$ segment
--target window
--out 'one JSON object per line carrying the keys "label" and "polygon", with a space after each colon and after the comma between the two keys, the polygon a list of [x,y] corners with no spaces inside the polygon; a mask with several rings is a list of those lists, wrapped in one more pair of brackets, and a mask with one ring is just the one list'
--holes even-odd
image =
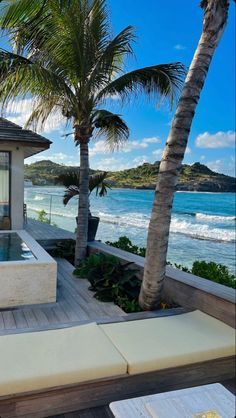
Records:
{"label": "window", "polygon": [[4,217],[10,217],[10,154],[11,153],[7,152],[0,151],[0,220]]}

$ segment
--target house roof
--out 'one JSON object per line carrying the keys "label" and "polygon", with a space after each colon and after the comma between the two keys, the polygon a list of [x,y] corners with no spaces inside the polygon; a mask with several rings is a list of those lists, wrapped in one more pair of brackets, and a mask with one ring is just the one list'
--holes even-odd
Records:
{"label": "house roof", "polygon": [[20,126],[0,116],[0,149],[2,145],[8,145],[10,144],[24,147],[25,158],[33,155],[49,148],[52,142],[46,138],[30,130],[24,129]]}

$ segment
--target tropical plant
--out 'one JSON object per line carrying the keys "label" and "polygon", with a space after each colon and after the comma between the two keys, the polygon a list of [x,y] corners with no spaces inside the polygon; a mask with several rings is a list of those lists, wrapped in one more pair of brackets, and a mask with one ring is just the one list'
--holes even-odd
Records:
{"label": "tropical plant", "polygon": [[141,307],[146,310],[156,309],[160,303],[165,274],[171,214],[174,194],[186,148],[191,127],[195,112],[214,53],[223,33],[227,22],[230,0],[202,0],[201,5],[204,11],[203,28],[201,37],[189,70],[186,79],[167,141],[160,165],[150,223],[148,231],[147,248],[143,280],[139,299]]}
{"label": "tropical plant", "polygon": [[91,285],[89,289],[95,292],[94,297],[102,301],[107,302],[113,301],[116,305],[117,304],[127,312],[132,312],[140,310],[138,303],[138,298],[141,282],[136,273],[138,272],[133,268],[129,267],[134,263],[121,263],[116,257],[100,253],[101,254],[92,254],[82,262],[80,266],[75,269],[74,274],[81,278],[87,278]]}
{"label": "tropical plant", "polygon": [[193,264],[191,272],[195,275],[224,285],[228,287],[236,288],[236,277],[232,274],[230,272],[228,268],[224,265],[215,263],[216,262],[195,261]]}
{"label": "tropical plant", "polygon": [[154,65],[124,73],[124,60],[133,54],[132,44],[135,38],[133,26],[128,26],[113,38],[105,0],[16,0],[5,0],[0,7],[1,27],[9,37],[13,45],[13,52],[0,49],[0,98],[3,110],[16,98],[32,97],[35,104],[27,125],[36,128],[44,125],[49,116],[59,111],[73,127],[74,142],[80,149],[80,187],[78,217],[78,229],[75,254],[75,265],[86,257],[88,221],[89,169],[89,143],[92,136],[102,135],[112,150],[128,139],[129,129],[121,116],[104,109],[104,105],[113,95],[125,102],[132,94],[138,98],[142,93],[152,97],[167,98],[172,104],[181,85],[185,71],[182,63],[175,63]]}
{"label": "tropical plant", "polygon": [[38,213],[38,217],[37,220],[43,223],[50,224],[50,220],[47,216],[47,215],[46,211],[42,209],[43,210],[40,210],[36,213]]}
{"label": "tropical plant", "polygon": [[112,241],[114,242],[108,241],[107,240],[106,244],[123,250],[140,256],[145,257],[146,249],[147,248],[142,247],[138,247],[138,246],[133,244],[130,239],[126,236],[122,236],[116,241]]}
{"label": "tropical plant", "polygon": [[[64,173],[63,173],[56,179],[56,183],[63,184],[66,188],[64,193],[63,200],[64,205],[67,205],[72,197],[79,196],[80,190],[80,170],[70,170]],[[109,184],[105,180],[108,174],[107,172],[103,172],[95,174],[89,176],[89,195],[95,190],[96,196],[104,197],[107,193],[110,188]]]}

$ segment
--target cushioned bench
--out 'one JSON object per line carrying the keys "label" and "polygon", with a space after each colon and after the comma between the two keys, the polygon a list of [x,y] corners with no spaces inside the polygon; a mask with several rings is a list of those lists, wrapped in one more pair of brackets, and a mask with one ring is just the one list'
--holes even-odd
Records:
{"label": "cushioned bench", "polygon": [[232,378],[234,374],[234,330],[227,325],[203,313],[198,311],[174,316],[102,325],[98,325],[94,323],[56,330],[0,336],[0,418],[39,418],[101,405],[124,398],[219,381]]}
{"label": "cushioned bench", "polygon": [[235,334],[234,329],[218,320],[199,311],[198,311],[167,317],[142,320],[129,322],[100,325],[101,328],[128,363],[128,373],[131,374],[143,373],[205,361],[234,355],[235,351]]}
{"label": "cushioned bench", "polygon": [[119,375],[127,373],[127,363],[114,346],[94,322],[89,324],[83,325],[70,328],[46,331],[0,336],[0,396],[48,388],[98,379]]}

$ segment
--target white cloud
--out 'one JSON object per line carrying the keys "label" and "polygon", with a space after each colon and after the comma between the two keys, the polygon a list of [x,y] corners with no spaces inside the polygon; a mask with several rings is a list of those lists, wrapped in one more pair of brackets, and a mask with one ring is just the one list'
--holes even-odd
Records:
{"label": "white cloud", "polygon": [[200,159],[201,161],[205,160],[206,156],[205,158],[205,155],[201,155],[203,156],[200,156]]}
{"label": "white cloud", "polygon": [[179,50],[183,50],[187,49],[187,47],[181,44],[176,44],[174,47],[174,49]]}
{"label": "white cloud", "polygon": [[210,161],[206,162],[207,167],[208,167],[213,171],[220,173],[226,174],[231,176],[235,176],[235,159],[232,155],[229,159],[219,159],[212,161]]}
{"label": "white cloud", "polygon": [[147,138],[144,138],[142,141],[142,142],[147,144],[158,143],[161,141],[159,137],[151,137]]}
{"label": "white cloud", "polygon": [[187,155],[191,154],[191,149],[188,145],[186,148],[185,155]]}
{"label": "white cloud", "polygon": [[140,156],[133,159],[133,167],[139,166],[147,162],[148,162],[148,157],[144,155],[142,156]]}
{"label": "white cloud", "polygon": [[72,165],[79,165],[79,160],[77,159],[72,155],[65,154],[60,152],[61,153],[56,153],[49,155],[44,155],[42,154],[33,156],[26,159],[26,164],[30,164],[36,162],[36,161],[49,160],[59,164]]}
{"label": "white cloud", "polygon": [[132,163],[133,162],[127,162],[118,158],[112,157],[108,158],[104,158],[95,163],[91,163],[91,168],[95,169],[111,171],[118,171],[130,168],[133,166]]}
{"label": "white cloud", "polygon": [[[116,152],[123,153],[128,153],[135,150],[144,149],[148,148],[151,144],[158,143],[160,142],[160,138],[156,137],[147,137],[149,138],[144,138],[141,140],[131,140],[122,145],[121,146],[119,150]],[[99,154],[107,154],[111,153],[110,149],[105,140],[98,140],[91,146],[90,151],[90,156],[92,157]]]}
{"label": "white cloud", "polygon": [[155,150],[154,150],[152,154],[156,157],[162,157],[163,151],[163,149],[157,149]]}
{"label": "white cloud", "polygon": [[[33,109],[33,100],[29,98],[29,99],[16,100],[7,107],[6,114],[6,118],[15,123],[21,126],[25,125],[31,114]],[[66,121],[61,115],[59,111],[52,113],[46,122],[43,130],[37,130],[37,132],[42,133],[50,133],[57,130],[61,129],[63,125],[65,126]]]}
{"label": "white cloud", "polygon": [[96,141],[92,146],[89,151],[90,157],[92,157],[98,154],[104,154],[112,152],[110,151],[108,146],[105,140],[98,140],[100,141]]}
{"label": "white cloud", "polygon": [[223,172],[224,166],[224,161],[220,159],[214,161],[210,161],[205,164],[213,171],[219,172]]}
{"label": "white cloud", "polygon": [[134,150],[143,149],[147,148],[150,145],[142,140],[141,141],[137,140],[133,140],[128,142],[121,148],[121,150],[122,152],[126,153],[130,152]]}
{"label": "white cloud", "polygon": [[214,134],[210,134],[209,131],[199,135],[196,139],[196,146],[200,148],[221,148],[234,147],[235,143],[235,132],[231,131],[223,132],[224,131],[219,131]]}

